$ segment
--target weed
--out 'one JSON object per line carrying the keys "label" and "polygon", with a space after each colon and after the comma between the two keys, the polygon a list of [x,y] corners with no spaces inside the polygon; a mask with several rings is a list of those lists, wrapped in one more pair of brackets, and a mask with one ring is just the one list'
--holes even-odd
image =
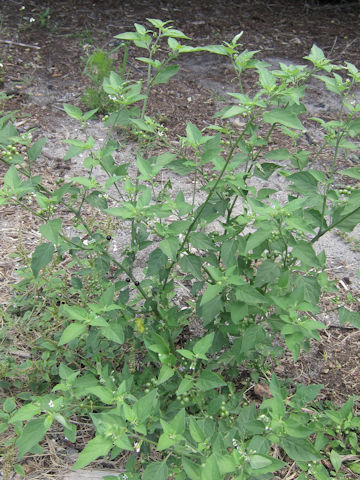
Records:
{"label": "weed", "polygon": [[[65,112],[84,129],[85,140],[69,139],[64,161],[84,153],[86,175],[73,177],[50,190],[35,173],[37,159],[47,139],[21,139],[8,116],[0,119],[1,160],[9,166],[0,195],[0,203],[23,208],[41,220],[41,241],[18,274],[22,279],[14,289],[14,302],[4,318],[9,334],[2,348],[6,350],[14,324],[29,340],[33,357],[18,365],[7,353],[1,385],[6,394],[0,413],[1,430],[15,432],[6,445],[17,452],[17,462],[28,453],[41,453],[41,443],[53,423],[59,423],[68,441],[76,442],[78,418],[86,417],[95,434],[79,455],[73,469],[82,468],[101,456],[113,459],[129,451],[125,478],[194,480],[217,479],[245,480],[273,478],[273,473],[295,462],[300,473],[297,479],[327,479],[329,474],[341,478],[343,465],[358,474],[360,419],[354,414],[355,398],[351,398],[340,408],[315,402],[322,385],[290,385],[290,379],[281,380],[269,371],[269,360],[285,354],[276,339],[280,334],[295,361],[326,326],[314,319],[322,290],[331,286],[325,271],[326,254],[314,252],[314,243],[332,229],[350,233],[360,220],[359,189],[342,195],[332,188],[335,175],[360,179],[360,166],[338,171],[337,165],[343,149],[358,150],[360,106],[350,101],[352,91],[360,81],[360,72],[348,61],[341,68],[332,64],[315,44],[306,58],[311,67],[282,65],[276,72],[255,59],[256,52],[241,51],[240,34],[224,44],[192,47],[181,44],[187,37],[168,23],[149,18],[150,29],[135,23],[135,31],[120,34],[116,38],[145,51],[137,60],[146,66],[145,79],[133,81],[126,75],[127,59],[119,73],[104,73],[110,66],[102,52],[91,73],[117,108],[108,118],[109,134],[100,148],[85,128],[98,109],[85,112],[74,106],[64,105]],[[189,122],[179,148],[173,149],[159,123],[147,115],[147,103],[153,87],[166,82],[178,72],[177,55],[202,51],[229,57],[237,74],[239,91],[228,93],[236,101],[217,114],[220,124],[211,124],[202,130]],[[305,86],[312,75],[324,82],[326,89],[337,94],[343,104],[336,122],[313,118],[325,134],[323,144],[306,153],[297,144],[305,132]],[[132,128],[137,138],[136,175],[129,174],[128,164],[114,161],[120,146],[110,136],[117,124]],[[250,185],[251,178],[267,181],[277,170],[286,180],[287,201],[281,204],[274,198],[275,190]],[[173,196],[170,178],[160,186],[156,177],[170,171],[193,178],[191,195],[181,190]],[[117,220],[129,233],[129,243],[116,255],[111,253],[112,234],[108,231]],[[258,75],[258,90],[253,97],[243,92],[242,77],[249,67]],[[262,380],[267,395],[257,404],[245,394],[250,382]],[[332,150],[332,166],[325,172],[313,168],[314,160],[325,147]],[[342,306],[339,313],[341,322],[359,326],[360,315]],[[237,133],[220,123],[239,116],[245,124]],[[290,137],[292,148],[273,148],[272,136]],[[250,369],[249,381],[239,383],[239,367]],[[94,174],[94,167],[100,167],[108,179],[100,184]],[[149,249],[143,261],[141,276],[136,275],[135,262]],[[153,155],[150,150],[156,140],[166,150]],[[189,328],[197,320],[202,330],[189,334]],[[27,147],[26,155],[16,154],[19,142]],[[84,207],[94,209],[90,222]],[[159,55],[166,44],[169,56]],[[68,214],[65,224],[59,210]],[[109,217],[108,223],[95,220]],[[64,227],[71,223],[73,233]]]}

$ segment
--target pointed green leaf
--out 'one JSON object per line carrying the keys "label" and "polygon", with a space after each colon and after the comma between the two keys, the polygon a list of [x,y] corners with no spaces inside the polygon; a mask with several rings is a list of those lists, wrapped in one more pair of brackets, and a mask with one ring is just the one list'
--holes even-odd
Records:
{"label": "pointed green leaf", "polygon": [[100,399],[103,404],[109,405],[113,404],[114,400],[114,396],[111,390],[105,387],[101,386],[92,386],[87,389],[85,387],[84,392],[85,393],[86,393],[94,395]]}
{"label": "pointed green leaf", "polygon": [[212,372],[208,370],[204,370],[201,374],[196,384],[197,388],[202,391],[205,391],[226,386],[226,383],[220,375],[214,372]]}
{"label": "pointed green leaf", "polygon": [[45,434],[50,427],[45,426],[45,421],[46,417],[42,416],[42,417],[32,420],[26,424],[23,431],[21,435],[18,439],[15,444],[18,449],[18,461],[28,452],[35,446],[44,438]]}
{"label": "pointed green leaf", "polygon": [[77,470],[82,468],[88,465],[93,461],[100,457],[105,457],[113,446],[113,442],[111,438],[106,437],[102,435],[98,435],[88,442],[84,449],[80,453],[78,458],[72,470]]}
{"label": "pointed green leaf", "polygon": [[159,385],[165,382],[173,376],[175,372],[174,371],[174,370],[167,365],[162,365],[161,369],[160,370],[157,382],[158,386]]}
{"label": "pointed green leaf", "polygon": [[204,441],[205,439],[205,434],[193,416],[190,416],[189,426],[189,430],[192,437],[195,442],[199,443]]}
{"label": "pointed green leaf", "polygon": [[40,138],[29,148],[28,152],[28,156],[31,161],[35,161],[39,156],[40,155],[43,148],[47,141],[47,138]]}
{"label": "pointed green leaf", "polygon": [[78,107],[68,104],[64,104],[63,107],[66,113],[72,118],[78,120],[82,120],[82,112]]}
{"label": "pointed green leaf", "polygon": [[161,69],[154,78],[152,82],[152,85],[164,84],[168,83],[169,79],[175,75],[176,75],[179,69],[179,65],[169,65],[164,68]]}
{"label": "pointed green leaf", "polygon": [[193,351],[195,355],[202,355],[202,356],[206,354],[210,348],[213,342],[215,333],[213,332],[204,337],[198,341],[196,343],[193,348]]}
{"label": "pointed green leaf", "polygon": [[117,319],[115,319],[110,321],[106,327],[102,327],[101,330],[102,335],[103,335],[110,340],[121,345],[124,343],[125,339],[123,328],[120,321]]}
{"label": "pointed green leaf", "polygon": [[194,146],[194,147],[201,144],[202,136],[201,132],[196,126],[191,123],[188,123],[186,127],[187,140],[189,141],[190,145]]}
{"label": "pointed green leaf", "polygon": [[148,465],[145,470],[142,477],[142,480],[167,480],[168,478],[168,468],[165,460],[162,462],[155,462]]}
{"label": "pointed green leaf", "polygon": [[188,254],[190,255],[185,255],[179,259],[178,263],[181,270],[184,272],[192,274],[195,278],[197,278],[201,280],[203,278],[202,271],[202,263],[201,258],[193,254]]}
{"label": "pointed green leaf", "polygon": [[281,108],[276,108],[272,110],[263,113],[263,120],[268,123],[273,124],[278,123],[287,127],[292,128],[298,130],[305,130],[303,126],[297,116],[297,115],[286,110]]}
{"label": "pointed green leaf", "polygon": [[32,256],[31,263],[31,267],[33,274],[36,279],[41,269],[45,268],[51,261],[55,252],[54,244],[50,243],[44,243],[37,246]]}
{"label": "pointed green leaf", "polygon": [[60,219],[52,219],[54,220],[50,220],[45,224],[40,226],[39,229],[42,235],[50,242],[54,244],[57,244],[59,239],[59,233],[61,229],[62,225],[62,220]]}
{"label": "pointed green leaf", "polygon": [[87,327],[85,324],[79,323],[72,323],[64,330],[59,341],[58,345],[60,346],[70,342],[71,341],[76,338],[80,337],[81,335],[87,331]]}
{"label": "pointed green leaf", "polygon": [[280,440],[280,444],[290,458],[297,462],[308,462],[320,460],[322,458],[319,454],[308,440],[304,439],[300,439],[292,437],[286,437],[281,439]]}
{"label": "pointed green leaf", "polygon": [[202,467],[201,476],[201,480],[217,480],[221,479],[221,474],[220,472],[217,464],[215,455],[211,455],[211,456],[207,458],[206,462],[204,467]]}
{"label": "pointed green leaf", "polygon": [[30,403],[25,405],[15,412],[15,414],[10,418],[9,423],[14,423],[20,421],[26,421],[31,419],[35,416],[40,414],[41,410],[41,409],[40,405],[36,405],[35,403]]}
{"label": "pointed green leaf", "polygon": [[201,466],[191,461],[186,457],[182,457],[182,464],[185,471],[191,480],[201,480]]}
{"label": "pointed green leaf", "polygon": [[4,177],[4,184],[11,190],[16,190],[16,188],[20,186],[21,182],[21,180],[19,176],[16,168],[13,164],[8,170]]}
{"label": "pointed green leaf", "polygon": [[159,243],[160,248],[164,254],[168,256],[171,260],[175,260],[176,258],[179,247],[179,242],[178,238],[174,237],[170,237],[163,240]]}
{"label": "pointed green leaf", "polygon": [[134,408],[138,421],[141,425],[151,414],[155,405],[157,397],[157,391],[158,390],[154,389],[144,396],[142,397],[135,403]]}

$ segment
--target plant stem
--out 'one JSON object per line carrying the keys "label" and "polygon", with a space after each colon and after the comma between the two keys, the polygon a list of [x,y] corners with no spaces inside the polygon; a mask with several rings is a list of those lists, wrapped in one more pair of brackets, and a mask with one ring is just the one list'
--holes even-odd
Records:
{"label": "plant stem", "polygon": [[167,283],[171,270],[177,262],[180,254],[182,251],[184,246],[187,242],[190,234],[201,215],[203,211],[209,202],[213,195],[216,190],[219,183],[226,171],[235,150],[245,133],[245,129],[238,138],[234,145],[232,147],[228,155],[224,165],[217,179],[204,202],[199,208],[185,235],[183,240],[177,252],[176,257],[172,262],[167,270],[163,284],[163,291]]}

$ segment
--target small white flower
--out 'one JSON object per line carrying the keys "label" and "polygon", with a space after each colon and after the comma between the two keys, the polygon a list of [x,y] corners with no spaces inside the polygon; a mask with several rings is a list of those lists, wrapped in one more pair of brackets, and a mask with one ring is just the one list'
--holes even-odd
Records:
{"label": "small white flower", "polygon": [[20,12],[21,11],[25,10],[25,6],[21,6],[20,8]]}
{"label": "small white flower", "polygon": [[31,23],[35,22],[35,18],[31,17],[29,20],[30,24]]}
{"label": "small white flower", "polygon": [[54,403],[51,399],[48,404],[49,407],[52,408],[54,407]]}
{"label": "small white flower", "polygon": [[89,243],[89,241],[88,240],[84,240],[83,243],[86,247]]}
{"label": "small white flower", "polygon": [[3,68],[3,64],[1,62],[0,64],[0,68]]}

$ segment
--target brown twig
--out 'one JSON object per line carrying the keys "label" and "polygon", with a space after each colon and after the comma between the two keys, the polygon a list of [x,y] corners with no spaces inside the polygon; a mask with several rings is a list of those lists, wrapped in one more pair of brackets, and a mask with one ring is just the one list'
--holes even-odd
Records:
{"label": "brown twig", "polygon": [[5,43],[11,45],[19,46],[27,48],[39,49],[42,48],[36,45],[27,44],[19,42],[12,41],[8,40],[0,39],[0,43]]}

